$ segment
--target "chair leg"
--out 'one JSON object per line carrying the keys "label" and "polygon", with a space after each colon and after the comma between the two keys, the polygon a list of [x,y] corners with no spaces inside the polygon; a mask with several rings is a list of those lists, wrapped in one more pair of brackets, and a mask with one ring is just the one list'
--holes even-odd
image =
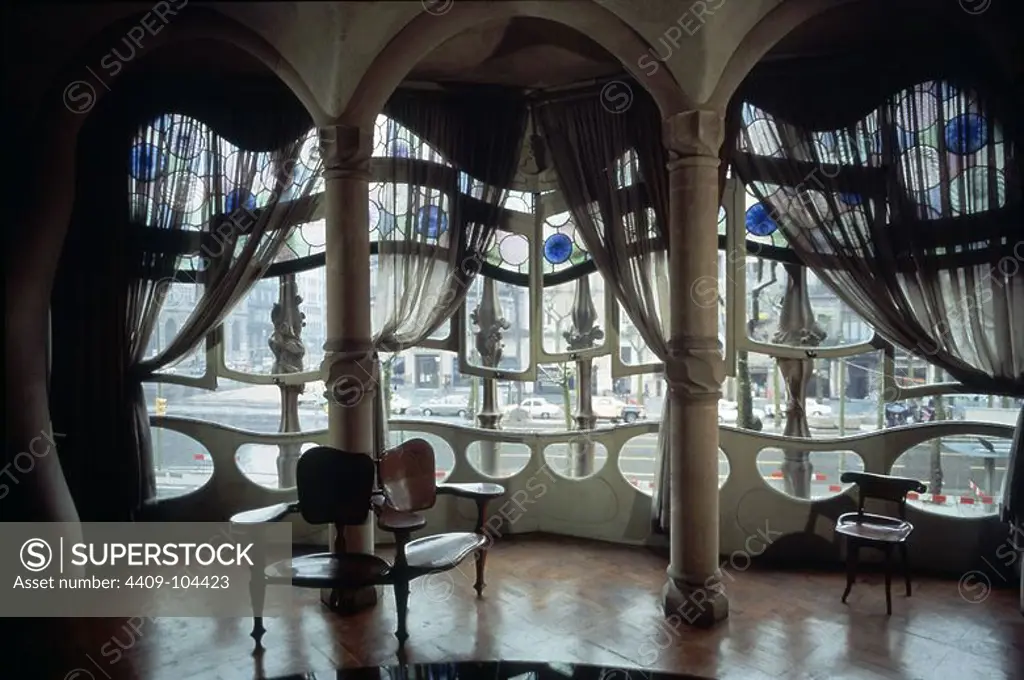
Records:
{"label": "chair leg", "polygon": [[856,576],[859,546],[858,542],[852,539],[847,539],[847,583],[841,601],[845,604],[853,586]]}
{"label": "chair leg", "polygon": [[885,551],[885,562],[884,566],[885,574],[885,588],[887,615],[892,615],[891,588],[892,564],[892,551],[891,546],[886,546]]}
{"label": "chair leg", "polygon": [[401,646],[408,637],[406,623],[410,585],[407,578],[400,578],[394,582],[393,588],[396,602],[397,627],[396,636]]}
{"label": "chair leg", "polygon": [[908,558],[908,549],[906,543],[900,543],[901,559],[904,571],[906,591],[906,596],[910,597],[912,593],[910,568]]}
{"label": "chair leg", "polygon": [[481,549],[476,554],[475,560],[476,576],[476,581],[473,588],[476,590],[478,597],[482,597],[482,592],[485,586],[484,573],[487,553],[486,549]]}
{"label": "chair leg", "polygon": [[263,612],[265,599],[266,583],[262,565],[258,563],[250,572],[249,591],[253,612],[253,628],[250,635],[255,640],[255,650],[262,648],[261,641],[266,630],[263,624]]}

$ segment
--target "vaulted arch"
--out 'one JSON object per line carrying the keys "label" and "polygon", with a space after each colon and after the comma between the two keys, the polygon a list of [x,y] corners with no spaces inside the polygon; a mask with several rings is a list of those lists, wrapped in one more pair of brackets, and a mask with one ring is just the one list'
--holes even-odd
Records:
{"label": "vaulted arch", "polygon": [[359,81],[339,122],[368,129],[393,92],[412,69],[425,57],[450,38],[485,23],[516,17],[532,17],[559,23],[584,33],[622,62],[623,66],[648,90],[664,117],[693,108],[692,98],[682,90],[667,69],[659,69],[651,76],[637,65],[638,57],[650,50],[650,45],[613,13],[593,2],[534,2],[456,3],[441,17],[425,12],[418,15],[401,30],[377,56]]}
{"label": "vaulted arch", "polygon": [[[47,356],[38,350],[48,342],[48,312],[56,272],[72,215],[76,181],[76,159],[79,134],[98,102],[128,74],[139,71],[149,58],[170,47],[195,40],[212,40],[232,45],[251,55],[285,83],[318,123],[326,116],[297,73],[268,42],[240,24],[213,10],[191,7],[175,16],[168,14],[160,31],[149,30],[139,37],[139,27],[159,25],[152,13],[132,15],[109,25],[72,58],[53,81],[36,116],[34,141],[21,160],[24,165],[16,212],[13,216],[7,265],[6,332],[7,400],[25,405],[9,414],[7,442],[9,453],[19,450],[40,433],[50,431]],[[26,476],[24,490],[36,518],[54,521],[77,521],[77,515],[56,454],[39,458],[36,474]],[[119,48],[117,66],[110,59],[114,46]],[[102,82],[95,71],[110,66]]]}

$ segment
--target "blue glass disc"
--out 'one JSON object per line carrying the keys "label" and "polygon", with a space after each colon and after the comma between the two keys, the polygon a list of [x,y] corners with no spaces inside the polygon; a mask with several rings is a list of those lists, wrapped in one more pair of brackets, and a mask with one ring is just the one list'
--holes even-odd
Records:
{"label": "blue glass disc", "polygon": [[950,152],[960,155],[974,154],[986,145],[988,132],[985,120],[977,114],[969,113],[959,115],[947,122],[945,129],[945,140],[947,148]]}
{"label": "blue glass disc", "polygon": [[147,143],[138,143],[130,151],[130,173],[133,178],[139,181],[153,181],[163,175],[167,165],[167,156],[161,153],[155,145]]}
{"label": "blue glass disc", "polygon": [[745,218],[745,226],[748,233],[757,236],[768,236],[777,231],[778,226],[772,218],[768,209],[763,203],[757,203],[746,211]]}
{"label": "blue glass disc", "polygon": [[243,188],[238,188],[229,193],[225,200],[225,211],[230,214],[241,208],[252,211],[256,209],[256,198],[251,192]]}
{"label": "blue glass disc", "polygon": [[545,240],[543,248],[545,259],[552,264],[561,264],[565,262],[570,258],[573,248],[572,240],[566,234],[560,233],[554,233]]}
{"label": "blue glass disc", "polygon": [[430,238],[437,238],[448,230],[448,218],[444,211],[438,207],[433,205],[428,205],[420,209],[417,215],[417,232]]}

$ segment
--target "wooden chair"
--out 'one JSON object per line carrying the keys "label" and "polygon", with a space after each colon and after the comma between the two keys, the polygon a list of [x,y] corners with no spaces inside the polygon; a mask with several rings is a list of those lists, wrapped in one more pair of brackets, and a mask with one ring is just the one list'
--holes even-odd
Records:
{"label": "wooden chair", "polygon": [[[356,590],[370,586],[391,585],[394,590],[398,623],[396,635],[401,645],[407,639],[406,620],[410,581],[420,576],[453,569],[472,554],[477,554],[475,590],[482,597],[485,555],[490,539],[483,533],[487,502],[506,493],[502,486],[494,484],[455,484],[436,487],[434,451],[428,442],[417,438],[384,453],[376,464],[365,454],[354,454],[323,446],[308,450],[298,459],[296,472],[298,503],[285,503],[240,513],[231,518],[234,530],[250,531],[254,525],[282,520],[291,513],[299,513],[308,524],[334,524],[342,538],[344,527],[363,524],[371,510],[376,514],[378,527],[395,535],[396,550],[393,564],[375,555],[341,551],[312,554],[268,564],[258,553],[254,557],[250,585],[254,622],[251,634],[259,650],[265,630],[262,615],[267,584],[288,584],[296,587]],[[411,533],[426,526],[426,520],[418,512],[433,507],[437,495],[445,493],[477,501],[477,520],[475,532],[451,532],[410,541]],[[381,487],[374,489],[375,475],[379,477]]]}
{"label": "wooden chair", "polygon": [[[911,582],[906,541],[913,530],[913,525],[905,519],[906,496],[910,492],[925,493],[925,485],[914,479],[867,473],[846,472],[841,475],[841,482],[857,484],[859,496],[858,511],[843,514],[837,519],[836,532],[845,536],[847,545],[847,584],[841,599],[844,605],[853,586],[857,573],[859,551],[861,547],[871,547],[881,549],[885,555],[885,579],[887,614],[892,614],[891,593],[892,551],[897,545],[900,549],[906,585],[906,596],[911,597]],[[897,503],[899,518],[863,512],[866,498],[873,498]]]}

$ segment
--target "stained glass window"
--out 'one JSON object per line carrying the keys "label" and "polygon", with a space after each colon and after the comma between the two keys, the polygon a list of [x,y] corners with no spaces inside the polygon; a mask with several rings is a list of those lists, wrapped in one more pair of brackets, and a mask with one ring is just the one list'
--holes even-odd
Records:
{"label": "stained glass window", "polygon": [[[774,214],[770,206],[759,201],[749,185],[746,189],[746,204],[743,222],[746,233],[746,241],[779,247],[786,247],[786,241],[783,233],[778,227],[777,219],[778,215]],[[719,215],[720,225],[724,225],[725,215],[721,209]],[[762,191],[768,189],[768,185],[762,185]]]}
{"label": "stained glass window", "polygon": [[[1007,154],[1001,129],[986,113],[975,95],[940,81],[929,81],[911,87],[890,97],[876,110],[845,129],[810,133],[811,143],[786,150],[793,160],[830,164],[881,168],[885,161],[882,150],[889,148],[904,194],[917,208],[917,219],[929,220],[977,213],[1004,206],[1006,202],[1005,171]],[[779,124],[768,113],[745,103],[742,113],[746,129],[740,150],[759,155],[779,157],[785,155],[780,144]],[[772,226],[758,217],[758,207],[748,221],[748,232],[757,236]],[[837,197],[841,208],[861,206],[864,197],[845,192]]]}
{"label": "stained glass window", "polygon": [[440,164],[451,167],[450,163],[445,160],[441,153],[407,128],[390,118],[382,114],[377,117],[375,124],[373,157],[415,158]]}
{"label": "stained glass window", "polygon": [[[130,205],[130,219],[137,223],[159,228],[177,228],[195,231],[205,228],[213,216],[242,210],[252,211],[268,204],[275,191],[284,191],[283,200],[291,198],[287,192],[296,191],[315,170],[320,151],[317,129],[313,128],[305,135],[297,163],[291,164],[276,163],[270,152],[255,153],[242,150],[216,135],[212,129],[197,120],[178,114],[164,114],[139,131],[129,151],[128,166]],[[186,269],[199,260],[190,256],[183,265]],[[312,193],[324,190],[322,177]]]}
{"label": "stained glass window", "polygon": [[534,194],[531,192],[508,190],[503,206],[505,209],[526,214],[533,214],[535,210]]}
{"label": "stained glass window", "polygon": [[569,212],[565,212],[547,217],[544,221],[542,235],[544,239],[543,245],[544,269],[545,274],[558,272],[586,262],[590,257],[585,247],[582,237],[577,230]]}
{"label": "stained glass window", "polygon": [[307,257],[324,252],[326,236],[326,222],[323,218],[316,221],[298,225],[287,241],[275,260],[277,262]]}
{"label": "stained glass window", "polygon": [[527,236],[502,230],[497,230],[489,246],[485,251],[485,258],[487,263],[508,271],[525,274],[529,272],[530,243]]}

